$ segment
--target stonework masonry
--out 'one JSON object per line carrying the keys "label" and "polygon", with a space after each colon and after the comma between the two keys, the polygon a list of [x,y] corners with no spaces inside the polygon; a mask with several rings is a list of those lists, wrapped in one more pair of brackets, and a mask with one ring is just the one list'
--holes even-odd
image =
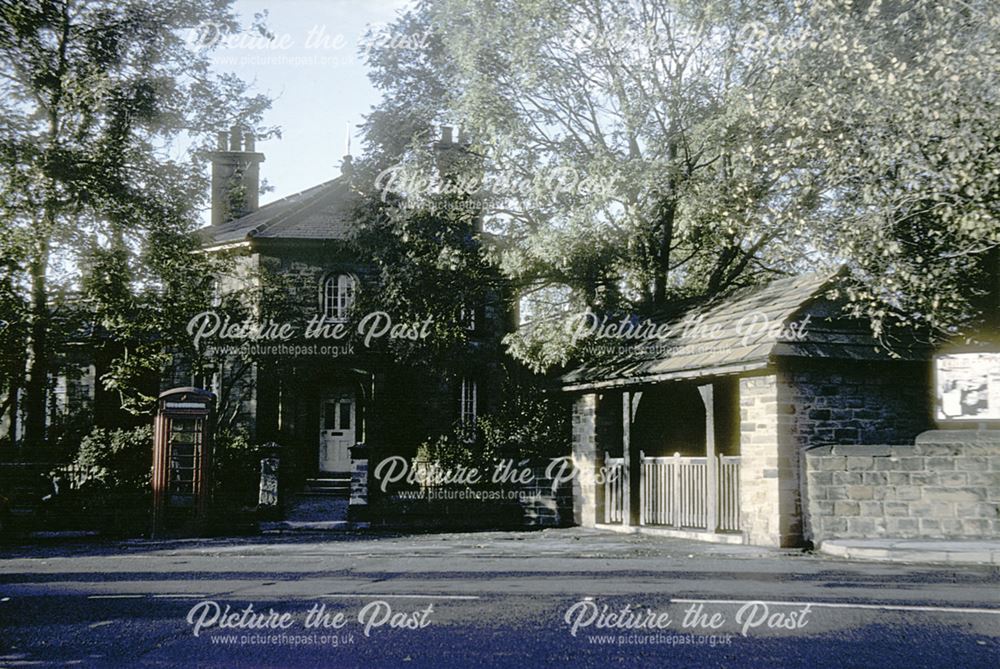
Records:
{"label": "stonework masonry", "polygon": [[[596,466],[597,428],[597,394],[589,393],[576,397],[572,409],[572,453],[574,466],[577,472],[593,472]],[[578,526],[593,527],[596,523],[596,486],[581,484],[581,476],[574,477],[572,489],[573,501],[573,520]]]}
{"label": "stonework masonry", "polygon": [[810,539],[818,544],[824,540],[843,538],[929,538],[974,539],[1000,538],[1000,431],[929,431],[919,436],[914,445],[826,446],[807,450],[806,467]]}
{"label": "stonework masonry", "polygon": [[911,443],[917,434],[928,427],[928,405],[925,364],[919,363],[876,363],[856,364],[785,360],[769,374],[742,377],[740,383],[741,523],[750,544],[794,546],[809,536],[808,519],[803,513],[800,452],[810,447],[870,443]]}
{"label": "stonework masonry", "polygon": [[740,499],[741,525],[750,544],[781,546],[793,545],[798,542],[800,533],[798,506],[798,473],[797,450],[789,435],[794,415],[779,408],[779,396],[783,386],[777,374],[740,378]]}
{"label": "stonework masonry", "polygon": [[782,382],[780,412],[794,417],[789,423],[793,438],[800,446],[889,443],[912,443],[916,435],[929,428],[930,407],[928,365],[923,362],[873,362],[861,363],[785,360],[779,367],[779,377]]}
{"label": "stonework masonry", "polygon": [[[871,443],[910,445],[916,436],[929,427],[930,405],[927,363],[902,361],[878,362],[781,358],[767,369],[739,377],[740,522],[747,544],[778,546],[796,546],[815,535],[809,527],[810,515],[802,512],[810,499],[803,472],[805,450],[819,446],[843,448]],[[573,407],[573,457],[578,470],[590,472],[600,465],[605,451],[620,456],[621,435],[608,427],[617,414],[604,408],[613,406],[618,395],[591,393],[577,396]],[[597,486],[574,484],[574,522],[588,527],[600,521],[600,501]],[[853,522],[861,537],[868,523]]]}
{"label": "stonework masonry", "polygon": [[573,524],[573,497],[570,484],[555,485],[553,480],[547,476],[548,463],[542,462],[532,468],[533,477],[531,482],[522,484],[519,500],[524,512],[523,521],[524,525],[530,527],[558,527]]}
{"label": "stonework masonry", "polygon": [[[847,363],[843,361],[785,360],[779,367],[780,390],[778,412],[786,418],[787,437],[794,443],[796,454],[816,446],[841,446],[865,444],[912,444],[917,435],[931,427],[928,365],[923,362],[881,362]],[[797,519],[797,530],[806,541],[811,535],[809,515],[803,512],[808,503],[809,492],[800,473],[804,461],[800,458],[796,465],[796,492],[794,507],[787,508]]]}

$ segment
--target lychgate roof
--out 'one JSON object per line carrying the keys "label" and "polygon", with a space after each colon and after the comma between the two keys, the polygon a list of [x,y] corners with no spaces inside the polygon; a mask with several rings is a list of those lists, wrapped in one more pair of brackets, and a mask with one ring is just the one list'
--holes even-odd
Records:
{"label": "lychgate roof", "polygon": [[891,350],[874,338],[866,322],[845,317],[841,312],[841,304],[831,295],[838,275],[810,273],[776,280],[764,286],[746,288],[691,308],[669,319],[650,319],[657,327],[658,337],[654,339],[591,339],[588,345],[614,352],[599,356],[600,361],[583,364],[563,375],[564,390],[630,385],[655,381],[739,373],[767,367],[778,357],[800,357],[862,360],[927,359],[929,347],[916,345],[913,339]]}

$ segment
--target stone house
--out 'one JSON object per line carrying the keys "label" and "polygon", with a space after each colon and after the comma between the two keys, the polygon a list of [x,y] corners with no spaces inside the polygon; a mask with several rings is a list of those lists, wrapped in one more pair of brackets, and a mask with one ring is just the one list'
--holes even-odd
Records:
{"label": "stone house", "polygon": [[[292,473],[293,489],[313,493],[338,493],[346,496],[352,463],[350,448],[364,442],[373,461],[388,455],[413,456],[422,441],[460,425],[470,427],[497,403],[503,362],[500,338],[508,331],[511,315],[507,295],[488,290],[483,303],[467,305],[459,316],[467,333],[469,353],[452,368],[421,371],[398,363],[382,349],[347,345],[348,338],[306,338],[308,327],[334,334],[337,327],[347,325],[355,301],[373,285],[372,268],[359,256],[353,241],[359,195],[353,186],[350,157],[346,157],[341,175],[304,191],[258,207],[257,199],[259,167],[265,156],[256,152],[252,137],[238,129],[219,135],[219,147],[212,155],[212,224],[201,231],[204,252],[226,258],[231,271],[215,279],[218,294],[252,295],[268,281],[277,284],[285,319],[297,324],[294,338],[262,344],[253,360],[234,381],[234,361],[224,358],[215,368],[199,375],[179,360],[168,385],[208,387],[227,395],[256,443],[274,442],[281,446],[282,467]],[[458,143],[442,147],[440,141],[435,148],[457,150]],[[424,323],[406,323],[407,329],[421,328]],[[379,329],[378,317],[369,324]]]}
{"label": "stone house", "polygon": [[599,364],[585,364],[562,376],[563,390],[573,396],[573,458],[581,473],[574,489],[576,521],[582,525],[775,546],[795,546],[812,536],[804,506],[804,452],[811,447],[910,443],[931,425],[930,348],[913,340],[897,342],[891,353],[874,340],[867,324],[844,317],[833,292],[838,277],[812,274],[776,280],[762,287],[749,288],[646,324],[646,333],[659,327],[657,339],[628,340],[628,328],[618,327],[618,339],[591,340],[593,346],[615,346],[618,352]]}

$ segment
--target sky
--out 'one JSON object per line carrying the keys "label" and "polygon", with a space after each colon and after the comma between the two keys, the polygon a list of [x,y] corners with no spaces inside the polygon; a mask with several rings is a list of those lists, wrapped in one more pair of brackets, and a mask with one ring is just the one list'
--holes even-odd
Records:
{"label": "sky", "polygon": [[341,161],[345,154],[348,124],[352,135],[352,153],[357,155],[361,145],[358,127],[363,117],[380,98],[366,77],[367,69],[358,51],[368,26],[388,24],[408,4],[407,0],[238,0],[234,7],[247,27],[257,12],[268,10],[266,25],[276,38],[266,46],[258,41],[222,43],[212,56],[215,69],[236,74],[254,85],[255,90],[275,99],[264,124],[280,126],[283,137],[257,143],[257,150],[266,155],[260,175],[275,189],[260,198],[263,204],[308,188],[338,175]]}

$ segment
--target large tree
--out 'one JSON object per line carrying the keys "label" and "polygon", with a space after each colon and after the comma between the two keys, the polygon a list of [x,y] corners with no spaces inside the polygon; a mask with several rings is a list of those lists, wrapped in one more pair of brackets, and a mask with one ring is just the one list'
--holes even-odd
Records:
{"label": "large tree", "polygon": [[[241,30],[229,1],[168,0],[161,3],[135,0],[0,0],[0,193],[4,214],[0,236],[22,240],[18,266],[7,282],[26,299],[26,310],[10,315],[27,330],[29,355],[25,399],[25,443],[34,446],[45,441],[46,387],[50,371],[53,297],[56,286],[85,292],[97,322],[95,331],[109,343],[110,370],[103,381],[112,390],[136,375],[135,360],[145,357],[135,348],[172,318],[171,302],[199,276],[184,237],[197,222],[196,212],[206,190],[196,153],[215,131],[237,122],[256,126],[268,100],[249,94],[247,85],[235,77],[214,75],[207,51],[219,41],[213,38]],[[146,325],[144,336],[135,337],[139,325]]]}
{"label": "large tree", "polygon": [[745,152],[754,166],[793,165],[801,166],[798,189],[812,189],[818,206],[805,228],[826,256],[844,262],[851,271],[848,293],[855,312],[870,317],[878,333],[892,323],[916,327],[947,334],[979,317],[995,320],[1000,307],[996,282],[1000,279],[997,251],[1000,240],[1000,4],[986,0],[940,2],[929,0],[843,2],[839,0],[819,0],[799,7],[794,24],[778,26],[765,15],[749,32],[746,49],[759,53],[770,66],[764,73],[767,96],[744,90],[739,101],[752,127],[778,128],[781,141],[746,145]]}
{"label": "large tree", "polygon": [[[486,225],[508,241],[497,250],[509,275],[520,282],[534,315],[533,326],[511,340],[515,353],[540,365],[561,361],[569,354],[561,316],[567,307],[650,311],[801,269],[848,265],[851,302],[880,329],[885,318],[946,330],[973,317],[974,278],[997,239],[997,6],[988,2],[756,2],[749,0],[588,0],[484,2],[473,0],[424,0],[388,29],[391,35],[370,53],[374,81],[386,91],[385,101],[368,120],[368,134],[384,163],[395,158],[404,169],[420,170],[420,161],[387,137],[391,130],[416,130],[417,144],[426,143],[425,125],[447,119],[464,127],[484,165]],[[411,199],[421,183],[413,178],[396,180]],[[415,55],[391,46],[414,42],[425,46]]]}
{"label": "large tree", "polygon": [[[538,364],[565,358],[565,331],[559,318],[567,306],[656,310],[689,296],[718,292],[796,268],[786,221],[802,217],[803,204],[780,174],[750,171],[740,159],[742,110],[728,106],[733,91],[754,87],[760,75],[756,55],[741,49],[747,23],[767,10],[764,3],[632,1],[479,3],[463,0],[427,0],[389,29],[399,33],[385,43],[397,43],[413,33],[428,33],[421,57],[407,60],[390,48],[372,52],[374,80],[388,90],[385,102],[369,120],[370,138],[387,118],[408,120],[396,127],[420,127],[412,118],[420,114],[424,121],[450,119],[460,124],[484,162],[485,178],[479,193],[489,228],[506,241],[496,249],[504,269],[523,289],[535,326],[511,341],[515,353]],[[425,96],[436,93],[437,108]]]}

